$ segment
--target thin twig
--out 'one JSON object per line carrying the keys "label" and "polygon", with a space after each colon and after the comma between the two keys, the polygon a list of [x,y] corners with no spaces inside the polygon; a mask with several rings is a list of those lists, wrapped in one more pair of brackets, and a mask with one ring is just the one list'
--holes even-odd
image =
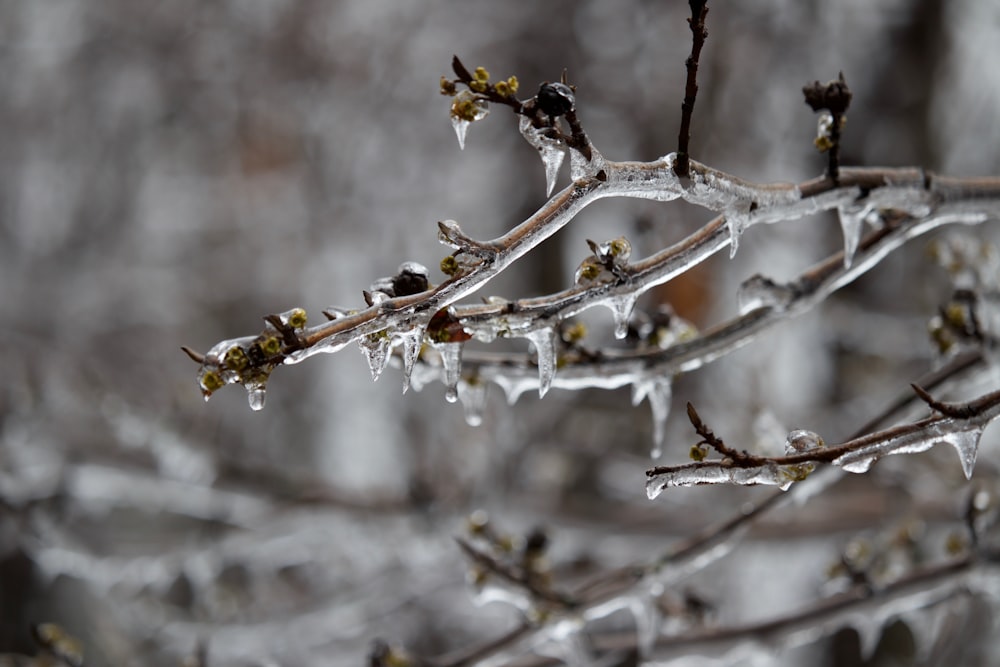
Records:
{"label": "thin twig", "polygon": [[685,63],[687,72],[685,95],[682,105],[682,115],[678,139],[677,160],[674,166],[674,172],[680,178],[687,178],[689,174],[689,154],[690,126],[698,90],[697,79],[698,66],[701,51],[708,34],[705,24],[705,19],[708,13],[707,0],[689,0],[691,11],[691,17],[688,22],[692,35],[692,43],[691,52]]}

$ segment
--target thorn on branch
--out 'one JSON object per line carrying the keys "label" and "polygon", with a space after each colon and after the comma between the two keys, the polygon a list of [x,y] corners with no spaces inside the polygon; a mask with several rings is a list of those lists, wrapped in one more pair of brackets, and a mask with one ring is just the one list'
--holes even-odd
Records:
{"label": "thorn on branch", "polygon": [[197,363],[200,364],[204,363],[206,356],[198,352],[187,346],[181,346],[181,350],[190,358]]}
{"label": "thorn on branch", "polygon": [[692,42],[691,55],[686,59],[687,76],[684,100],[682,104],[682,116],[678,139],[677,159],[674,165],[674,172],[680,178],[687,178],[689,174],[689,156],[690,126],[698,90],[697,81],[698,65],[701,51],[708,34],[705,24],[705,19],[708,13],[707,0],[689,0],[691,11],[691,18],[687,20],[692,33]]}
{"label": "thorn on branch", "polygon": [[828,152],[829,159],[828,168],[828,175],[835,185],[839,184],[839,173],[841,132],[846,122],[846,113],[852,98],[852,94],[841,71],[838,79],[822,84],[817,80],[803,87],[804,100],[814,111],[823,113],[820,118],[818,134],[816,140],[816,146],[822,152]]}
{"label": "thorn on branch", "polygon": [[746,466],[759,465],[762,460],[758,457],[753,456],[744,450],[739,451],[729,447],[708,428],[700,417],[692,404],[687,402],[687,414],[696,432],[703,440],[694,447],[704,444],[711,447],[720,453],[723,457],[728,458],[735,464],[742,467]]}
{"label": "thorn on branch", "polygon": [[925,390],[917,384],[910,384],[911,387],[918,397],[928,405],[933,410],[947,417],[958,419],[967,419],[976,415],[978,411],[972,405],[966,404],[954,404],[944,403],[936,400]]}

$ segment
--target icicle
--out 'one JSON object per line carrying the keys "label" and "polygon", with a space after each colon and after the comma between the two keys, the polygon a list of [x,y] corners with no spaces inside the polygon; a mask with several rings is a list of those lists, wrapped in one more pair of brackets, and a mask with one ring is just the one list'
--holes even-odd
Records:
{"label": "icicle", "polygon": [[358,343],[367,360],[372,376],[373,380],[378,380],[380,376],[387,366],[389,361],[391,345],[391,339],[387,332],[383,330],[362,337],[358,339]]}
{"label": "icicle", "polygon": [[983,432],[983,428],[978,428],[967,431],[962,431],[946,435],[941,439],[946,443],[952,445],[956,450],[959,456],[962,468],[966,478],[971,479],[974,469],[976,461],[979,443]]}
{"label": "icicle", "polygon": [[550,196],[558,177],[558,173],[565,156],[564,148],[558,140],[548,137],[545,133],[548,128],[538,128],[534,127],[530,118],[526,116],[520,116],[519,128],[522,135],[539,153],[545,169],[546,179],[546,194]]}
{"label": "icicle", "polygon": [[544,327],[530,332],[524,336],[533,344],[536,352],[539,376],[539,397],[543,397],[550,387],[556,371],[556,341],[557,337],[554,329],[550,327]]}
{"label": "icicle", "polygon": [[650,596],[643,594],[637,594],[629,599],[629,608],[635,620],[637,640],[638,661],[641,665],[646,658],[650,656],[659,634],[660,614],[657,606],[656,595]]}
{"label": "icicle", "polygon": [[635,407],[645,398],[649,401],[653,422],[653,445],[651,449],[651,458],[655,460],[660,458],[665,436],[666,424],[669,413],[672,390],[671,380],[667,377],[659,376],[652,378],[642,378],[633,384],[632,402]]}
{"label": "icicle", "polygon": [[403,358],[403,371],[404,377],[403,394],[409,389],[411,376],[415,362],[419,356],[423,340],[424,327],[419,326],[404,332],[397,332],[392,335],[393,343],[397,342],[402,346]]}
{"label": "icicle", "polygon": [[742,210],[733,208],[725,211],[726,222],[730,236],[730,259],[734,258],[737,252],[740,238],[749,224],[749,208],[746,206],[746,210]]}
{"label": "icicle", "polygon": [[861,237],[863,223],[872,210],[870,205],[864,206],[858,206],[854,204],[838,206],[839,218],[844,239],[844,268],[850,268]]}
{"label": "icicle", "polygon": [[446,388],[446,401],[453,403],[458,400],[458,385],[460,377],[461,363],[461,358],[463,343],[440,343],[433,345],[440,355],[442,364],[444,371],[444,381]]}
{"label": "icicle", "polygon": [[864,616],[855,619],[853,626],[859,637],[860,645],[860,654],[863,662],[868,662],[874,654],[879,644],[882,634],[881,619]]}
{"label": "icicle", "polygon": [[784,311],[794,298],[794,292],[792,288],[786,285],[776,283],[772,280],[760,274],[756,274],[743,282],[738,289],[737,298],[740,314],[744,315],[758,308],[769,306],[780,312]]}
{"label": "icicle", "polygon": [[475,427],[481,425],[486,401],[488,384],[476,377],[462,380],[458,384],[458,397],[464,408],[465,418],[467,425]]}
{"label": "icicle", "polygon": [[461,150],[464,150],[466,136],[470,121],[465,120],[452,116],[451,122],[456,134]]}
{"label": "icicle", "polygon": [[614,295],[601,303],[611,310],[613,315],[615,328],[615,337],[618,339],[624,339],[627,335],[629,322],[637,300],[639,296],[635,294]]}

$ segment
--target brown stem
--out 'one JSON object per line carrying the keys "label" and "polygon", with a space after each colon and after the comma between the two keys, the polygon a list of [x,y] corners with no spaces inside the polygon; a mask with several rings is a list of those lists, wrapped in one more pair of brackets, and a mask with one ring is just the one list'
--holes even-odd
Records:
{"label": "brown stem", "polygon": [[701,51],[708,34],[705,24],[705,18],[708,12],[707,0],[689,0],[692,16],[688,21],[692,34],[692,47],[690,56],[686,60],[687,75],[684,100],[682,104],[682,116],[678,139],[677,160],[674,165],[674,172],[680,178],[687,178],[689,171],[689,158],[690,124],[698,90],[697,81],[698,65]]}

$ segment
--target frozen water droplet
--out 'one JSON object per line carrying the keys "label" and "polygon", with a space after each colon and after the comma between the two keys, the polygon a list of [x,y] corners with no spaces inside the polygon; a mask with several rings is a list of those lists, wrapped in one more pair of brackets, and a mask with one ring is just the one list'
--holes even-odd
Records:
{"label": "frozen water droplet", "polygon": [[666,377],[660,376],[652,378],[643,378],[633,384],[632,402],[635,407],[645,398],[650,406],[653,422],[653,445],[651,449],[651,458],[655,460],[661,456],[665,436],[666,424],[669,415],[672,387],[670,379]]}
{"label": "frozen water droplet", "polygon": [[472,378],[458,382],[458,397],[464,407],[465,419],[467,424],[474,427],[481,425],[486,401],[488,384],[478,378]]}
{"label": "frozen water droplet", "polygon": [[967,431],[962,431],[945,435],[943,440],[955,448],[959,456],[963,471],[967,479],[971,479],[974,469],[976,461],[979,443],[982,435],[983,430],[978,428]]}
{"label": "frozen water droplet", "polygon": [[487,102],[470,91],[464,90],[454,96],[452,103],[450,117],[460,144],[460,148],[464,149],[466,132],[471,122],[480,120],[488,115],[489,111]]}
{"label": "frozen water droplet", "polygon": [[550,387],[556,371],[556,359],[557,355],[556,342],[557,336],[555,330],[549,326],[529,332],[525,337],[533,344],[536,352],[539,376],[539,396],[543,397]]}
{"label": "frozen water droplet", "polygon": [[627,335],[629,322],[638,297],[636,294],[626,294],[624,295],[617,295],[610,298],[603,302],[612,312],[615,326],[615,337],[618,339],[624,339]]}
{"label": "frozen water droplet", "polygon": [[461,150],[464,150],[467,131],[471,121],[464,120],[453,116],[451,122],[456,134]]}
{"label": "frozen water droplet", "polygon": [[391,341],[387,332],[383,330],[360,338],[358,340],[359,347],[366,357],[372,376],[373,380],[377,380],[388,365],[391,346]]}
{"label": "frozen water droplet", "polygon": [[248,382],[245,386],[248,396],[248,400],[250,408],[255,411],[259,411],[264,408],[266,397],[266,385],[265,381]]}
{"label": "frozen water droplet", "polygon": [[788,434],[785,445],[785,455],[788,456],[807,452],[825,447],[825,443],[821,437],[813,432],[805,430],[793,430]]}
{"label": "frozen water droplet", "polygon": [[867,472],[873,463],[877,460],[877,456],[867,454],[858,456],[858,455],[845,454],[834,461],[833,463],[839,466],[846,471],[857,474],[862,474]]}
{"label": "frozen water droplet", "polygon": [[393,342],[397,342],[401,345],[403,354],[403,371],[404,377],[403,394],[409,389],[414,365],[419,356],[423,340],[424,327],[420,326],[406,331],[393,333]]}
{"label": "frozen water droplet", "polygon": [[756,274],[746,280],[740,285],[737,296],[740,314],[744,315],[758,308],[769,306],[779,311],[784,311],[794,298],[794,292],[792,288],[786,285],[776,283],[772,280],[760,274]]}
{"label": "frozen water droplet", "polygon": [[859,244],[864,220],[871,211],[871,206],[860,206],[851,204],[838,207],[839,218],[844,240],[844,265],[846,269],[850,267]]}
{"label": "frozen water droplet", "polygon": [[446,388],[446,401],[453,403],[458,400],[458,385],[460,377],[461,363],[461,358],[463,343],[439,343],[434,346],[440,355],[444,373],[444,381]]}
{"label": "frozen water droplet", "polygon": [[539,153],[545,169],[546,181],[546,196],[551,195],[558,177],[558,173],[564,160],[565,155],[564,148],[560,142],[545,135],[546,128],[534,128],[531,119],[526,116],[520,116],[519,128],[522,135]]}

